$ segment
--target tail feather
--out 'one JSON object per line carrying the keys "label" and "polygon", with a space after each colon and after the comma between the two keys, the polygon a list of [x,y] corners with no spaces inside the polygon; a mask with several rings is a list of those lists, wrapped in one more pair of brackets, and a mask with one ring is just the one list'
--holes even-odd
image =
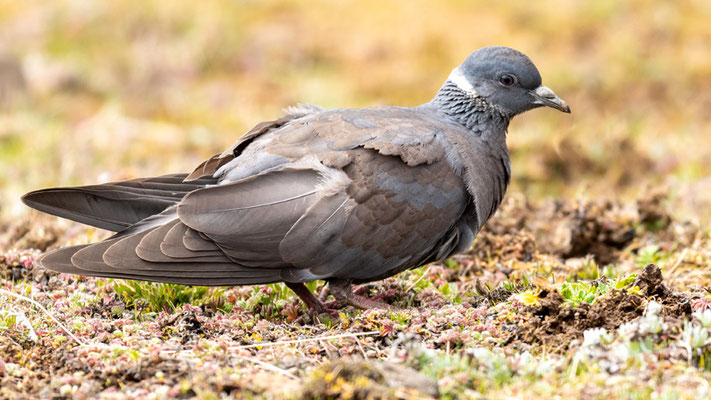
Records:
{"label": "tail feather", "polygon": [[282,281],[282,267],[261,261],[235,262],[211,239],[204,234],[187,227],[178,217],[175,206],[189,193],[215,183],[215,179],[208,176],[185,183],[186,174],[169,175],[89,186],[45,189],[26,194],[23,198],[25,204],[41,211],[119,233],[99,243],[64,248],[47,253],[37,260],[35,264],[58,272],[88,276],[207,286],[227,286],[271,283]]}
{"label": "tail feather", "polygon": [[86,244],[84,245],[80,245],[67,247],[48,252],[40,256],[34,262],[35,267],[43,267],[57,272],[80,275],[86,275],[86,272],[72,263],[71,259],[74,254],[80,250],[91,245]]}
{"label": "tail feather", "polygon": [[26,194],[22,199],[25,204],[40,211],[115,232],[121,231],[153,215],[158,214],[180,201],[187,193],[213,183],[214,179],[207,177],[191,182],[183,182],[187,174],[168,175],[95,185],[75,187],[43,189]]}
{"label": "tail feather", "polygon": [[185,225],[180,223],[174,225],[165,236],[159,246],[162,253],[172,258],[184,258],[194,256],[200,257],[213,255],[222,253],[220,249],[212,242],[201,238],[195,239],[204,242],[203,249],[190,249],[185,244],[185,239],[190,229]]}
{"label": "tail feather", "polygon": [[158,229],[153,229],[129,236],[109,239],[94,244],[66,247],[46,253],[35,261],[36,265],[62,273],[108,278],[125,279],[203,286],[224,286],[271,283],[280,281],[280,271],[246,267],[232,262],[224,256],[215,261],[205,259],[204,257],[191,260],[180,259],[161,262],[146,261],[137,254],[136,249],[147,235]]}
{"label": "tail feather", "polygon": [[182,247],[186,251],[182,254],[176,254],[164,249],[176,250],[178,244],[182,246],[182,237],[172,238],[176,243],[172,246],[166,246],[169,234],[175,226],[188,228],[177,219],[176,220],[151,231],[141,239],[135,250],[137,255],[143,260],[151,262],[193,262],[197,263],[214,262],[231,262],[220,249],[207,252],[192,252]]}

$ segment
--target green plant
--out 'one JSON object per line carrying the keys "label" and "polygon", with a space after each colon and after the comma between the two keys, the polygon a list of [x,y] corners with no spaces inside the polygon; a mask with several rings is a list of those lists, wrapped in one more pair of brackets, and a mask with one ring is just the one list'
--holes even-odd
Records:
{"label": "green plant", "polygon": [[663,254],[659,246],[655,245],[650,245],[639,249],[637,257],[635,259],[635,263],[641,268],[649,264],[656,264],[663,259]]}
{"label": "green plant", "polygon": [[14,329],[17,323],[17,319],[16,314],[9,311],[4,310],[0,310],[0,330],[5,330]]}
{"label": "green plant", "polygon": [[583,264],[573,277],[578,280],[592,280],[600,278],[601,275],[599,266],[592,257],[586,257]]}
{"label": "green plant", "polygon": [[444,265],[448,268],[454,269],[458,269],[460,268],[460,264],[455,260],[450,258],[451,259],[447,259],[444,261]]}
{"label": "green plant", "polygon": [[127,308],[133,308],[136,312],[147,313],[154,311],[161,311],[172,312],[183,305],[188,304],[196,306],[208,306],[224,312],[231,310],[232,305],[225,301],[224,288],[214,288],[198,286],[188,286],[172,284],[125,280],[113,282],[113,289],[125,303]]}
{"label": "green plant", "polygon": [[533,281],[531,275],[527,274],[523,274],[520,278],[516,279],[506,280],[502,281],[498,287],[502,288],[508,292],[517,293],[522,292],[531,288]]}
{"label": "green plant", "polygon": [[639,274],[634,273],[625,275],[611,281],[611,287],[617,290],[621,290],[636,291],[632,286],[636,279]]}
{"label": "green plant", "polygon": [[[269,319],[281,318],[283,309],[293,298],[293,293],[282,283],[262,285],[252,287],[248,297],[244,300],[240,302],[240,306],[246,310],[251,310],[256,315]],[[307,286],[312,292],[315,288],[316,282],[310,282]]]}
{"label": "green plant", "polygon": [[567,305],[575,307],[584,302],[592,304],[600,296],[608,290],[604,284],[598,285],[593,285],[588,282],[582,281],[576,282],[567,282],[563,284],[559,291]]}
{"label": "green plant", "polygon": [[618,290],[626,290],[630,292],[637,293],[638,289],[632,286],[638,274],[629,274],[613,280],[602,280],[589,282],[587,281],[565,282],[559,287],[559,292],[567,305],[575,307],[583,303],[593,304],[601,297],[608,293],[611,289]]}
{"label": "green plant", "polygon": [[[427,267],[408,270],[403,272],[399,275],[404,283],[403,290],[406,294],[404,300],[405,307],[410,307],[414,302],[417,293],[429,288],[442,294],[447,302],[457,304],[461,303],[461,298],[459,295],[456,283],[446,281],[444,277],[440,274]],[[446,260],[445,265],[449,268],[455,268],[458,264],[452,260]]]}
{"label": "green plant", "polygon": [[19,333],[23,338],[27,338],[33,341],[37,341],[38,337],[31,323],[22,312],[15,312],[7,310],[0,310],[0,332],[5,331],[15,333]]}
{"label": "green plant", "polygon": [[[485,393],[491,389],[500,388],[511,383],[516,374],[506,356],[503,352],[497,352],[481,347],[476,347],[471,353],[466,355],[441,353],[428,350],[415,350],[408,361],[411,366],[424,374],[443,382],[440,387],[440,394],[442,399],[468,398],[473,397],[473,392]],[[535,375],[537,372],[536,368],[530,368],[530,372],[525,370],[533,363],[531,357],[520,356],[520,362],[523,376]],[[447,378],[457,376],[456,380]],[[469,393],[461,393],[463,389]]]}

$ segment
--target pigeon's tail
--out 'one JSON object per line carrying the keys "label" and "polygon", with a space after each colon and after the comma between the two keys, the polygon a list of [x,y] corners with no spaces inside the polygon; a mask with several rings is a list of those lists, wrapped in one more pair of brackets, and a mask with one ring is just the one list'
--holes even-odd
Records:
{"label": "pigeon's tail", "polygon": [[35,265],[47,268],[58,272],[78,275],[202,286],[226,286],[273,283],[281,280],[281,268],[267,269],[247,267],[234,262],[217,249],[188,252],[182,243],[183,233],[188,228],[176,220],[167,224],[129,235],[111,238],[98,243],[66,247],[44,254],[35,261]]}
{"label": "pigeon's tail", "polygon": [[216,182],[214,178],[205,177],[189,182],[183,182],[188,174],[173,174],[156,177],[136,179],[88,186],[44,189],[28,193],[21,198],[25,204],[40,211],[86,224],[116,232],[121,231],[147,218],[160,213],[179,202],[187,193]]}

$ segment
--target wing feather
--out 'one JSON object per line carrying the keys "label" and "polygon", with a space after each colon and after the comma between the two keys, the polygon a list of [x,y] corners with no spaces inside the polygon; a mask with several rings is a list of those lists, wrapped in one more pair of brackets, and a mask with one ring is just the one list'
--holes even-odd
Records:
{"label": "wing feather", "polygon": [[22,201],[27,205],[40,211],[97,227],[117,232],[127,228],[146,218],[159,213],[180,201],[184,195],[209,183],[215,183],[214,179],[202,179],[189,183],[183,183],[186,174],[173,174],[150,178],[145,178],[88,186],[44,189],[31,192],[23,196]]}

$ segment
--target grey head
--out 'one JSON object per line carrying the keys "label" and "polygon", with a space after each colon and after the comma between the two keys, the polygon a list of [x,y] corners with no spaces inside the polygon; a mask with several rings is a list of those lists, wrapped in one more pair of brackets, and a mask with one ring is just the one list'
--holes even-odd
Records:
{"label": "grey head", "polygon": [[478,105],[474,107],[480,111],[494,110],[509,119],[516,115],[535,108],[545,106],[569,113],[570,109],[566,102],[561,99],[550,89],[543,85],[539,71],[530,59],[524,54],[514,49],[506,47],[485,47],[474,52],[459,66],[452,71],[447,81],[438,94],[440,106],[457,108],[457,102],[461,107],[462,95]]}

